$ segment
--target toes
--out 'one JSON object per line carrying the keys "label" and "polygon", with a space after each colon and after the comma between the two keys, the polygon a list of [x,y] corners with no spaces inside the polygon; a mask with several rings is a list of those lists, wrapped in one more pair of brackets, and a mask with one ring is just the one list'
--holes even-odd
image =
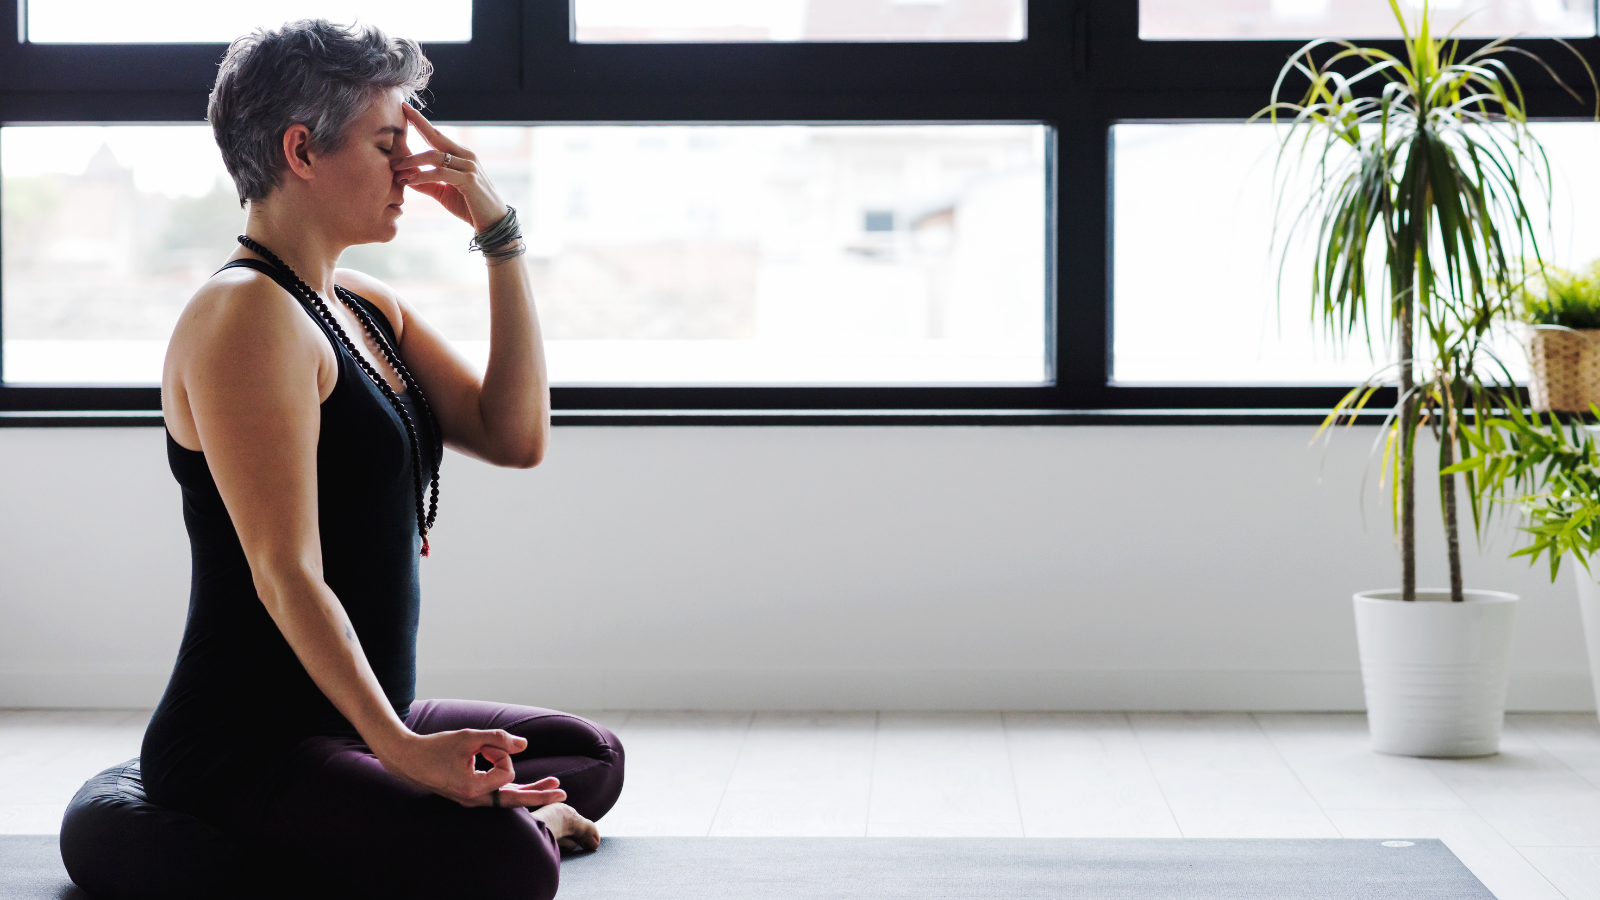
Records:
{"label": "toes", "polygon": [[594,823],[585,819],[577,834],[582,843],[587,849],[592,850],[597,849],[600,843],[600,836],[597,828]]}

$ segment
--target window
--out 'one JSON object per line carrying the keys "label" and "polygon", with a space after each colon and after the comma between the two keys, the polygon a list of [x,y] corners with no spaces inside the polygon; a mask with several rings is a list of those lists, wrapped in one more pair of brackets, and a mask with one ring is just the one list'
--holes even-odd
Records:
{"label": "window", "polygon": [[206,126],[71,127],[9,127],[0,129],[0,275],[4,376],[6,383],[159,383],[166,340],[189,295],[231,252],[232,236],[243,227],[243,212]]}
{"label": "window", "polygon": [[[1387,0],[1140,0],[1140,37],[1147,40],[1216,40],[1352,38],[1372,39],[1401,37]],[[1588,37],[1596,34],[1596,12],[1593,0],[1431,0],[1430,8],[1436,34],[1453,30],[1458,37],[1497,37],[1518,34],[1565,37]],[[1402,8],[1410,13],[1420,9],[1420,0],[1401,0]]]}
{"label": "window", "polygon": [[827,41],[1019,41],[1025,36],[1025,16],[1023,0],[673,0],[573,0],[576,38],[580,41],[606,43]]}
{"label": "window", "polygon": [[[1047,380],[1044,265],[1046,237],[1044,128],[1033,125],[802,126],[474,126],[448,129],[476,152],[522,219],[555,384],[1042,384]],[[4,379],[10,383],[158,383],[167,337],[188,296],[232,250],[244,218],[206,126],[13,126],[0,130],[3,211]],[[489,323],[481,260],[463,250],[471,231],[428,198],[412,194],[396,241],[352,248],[341,262],[385,279],[471,356],[486,360]]]}
{"label": "window", "polygon": [[[1302,244],[1291,242],[1280,291],[1278,254],[1273,251],[1275,202],[1272,190],[1277,145],[1273,125],[1211,124],[1119,124],[1113,130],[1115,153],[1115,328],[1113,380],[1121,384],[1353,384],[1364,380],[1390,358],[1381,351],[1375,360],[1359,337],[1340,352],[1313,323],[1304,283],[1310,276],[1310,260]],[[1582,269],[1600,256],[1600,218],[1590,213],[1589,197],[1600,196],[1600,175],[1591,163],[1600,153],[1600,124],[1535,123],[1534,131],[1546,148],[1555,177],[1541,251],[1548,261],[1567,269]],[[1518,378],[1525,375],[1525,362],[1514,332],[1497,335],[1496,352]],[[1382,334],[1382,318],[1373,318],[1373,334]]]}
{"label": "window", "polygon": [[1299,302],[1303,254],[1295,256],[1284,277],[1284,299],[1278,298],[1278,259],[1273,251],[1275,130],[1271,125],[1222,124],[1120,124],[1114,127],[1114,312],[1113,380],[1118,383],[1359,383],[1380,364],[1363,352],[1333,354],[1312,327],[1307,305]]}
{"label": "window", "polygon": [[26,40],[36,43],[141,43],[226,42],[255,28],[303,18],[323,18],[338,22],[361,21],[378,25],[388,32],[430,42],[463,42],[471,39],[471,0],[253,0],[247,4],[210,0],[26,0],[25,9]]}
{"label": "window", "polygon": [[[495,179],[524,214],[550,351],[557,414],[607,421],[1315,422],[1375,361],[1333,352],[1311,329],[1302,281],[1288,274],[1280,304],[1270,248],[1270,139],[1240,124],[1263,106],[1287,53],[1314,34],[1388,40],[1363,10],[1388,0],[699,0],[469,0],[471,41],[437,35],[424,45],[437,70],[428,112],[493,159]],[[175,311],[226,251],[240,216],[201,124],[220,43],[51,43],[0,16],[0,425],[37,411],[157,410],[152,381]],[[466,229],[414,197],[396,243],[352,249],[346,262],[388,279],[468,351],[481,355],[486,331],[478,262],[465,252]],[[1600,145],[1591,103],[1570,101],[1541,69],[1515,61],[1559,175],[1550,258],[1572,266],[1600,253],[1589,172]],[[1591,0],[1435,0],[1467,29],[1561,36],[1588,59],[1600,58]],[[65,241],[49,218],[96,189],[98,217],[73,221],[82,242]],[[1531,42],[1567,84],[1588,85],[1585,68],[1551,41]],[[37,15],[63,0],[29,0]],[[148,40],[179,41],[176,25]]]}

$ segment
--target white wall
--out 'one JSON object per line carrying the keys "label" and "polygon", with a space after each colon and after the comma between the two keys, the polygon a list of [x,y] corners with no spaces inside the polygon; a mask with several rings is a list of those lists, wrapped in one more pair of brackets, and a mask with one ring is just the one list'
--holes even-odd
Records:
{"label": "white wall", "polygon": [[[1340,434],[1329,452],[1308,448],[1309,427],[561,428],[545,464],[534,471],[495,470],[453,455],[446,462],[433,558],[426,560],[420,692],[570,707],[726,708],[1359,709],[1362,703],[1349,594],[1399,581],[1387,513],[1372,475],[1364,521],[1358,494],[1372,430]],[[158,698],[182,629],[188,581],[185,535],[159,429],[0,429],[0,705],[149,706]],[[1521,593],[1510,704],[1515,709],[1593,709],[1571,575],[1552,587],[1545,573],[1504,559],[1513,542],[1502,534],[1482,556],[1469,552],[1468,585]],[[1443,583],[1443,556],[1433,507],[1425,505],[1421,581]]]}

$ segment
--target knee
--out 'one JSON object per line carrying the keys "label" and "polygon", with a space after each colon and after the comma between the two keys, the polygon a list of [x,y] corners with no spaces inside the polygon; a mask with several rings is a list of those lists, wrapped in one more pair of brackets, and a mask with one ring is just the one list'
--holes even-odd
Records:
{"label": "knee", "polygon": [[[554,849],[553,842],[547,835],[541,840],[533,842],[518,852],[501,856],[487,866],[480,883],[471,893],[457,896],[470,896],[478,900],[553,900],[559,887],[560,864],[559,851]],[[454,887],[459,890],[459,881]]]}
{"label": "knee", "polygon": [[443,897],[469,897],[475,900],[551,900],[557,893],[560,871],[560,851],[547,829],[524,810],[473,810],[469,824],[435,846],[435,853],[422,866],[413,866],[406,880],[405,896],[433,900]]}
{"label": "knee", "polygon": [[622,743],[615,733],[601,725],[593,724],[602,739],[602,745],[596,755],[603,765],[603,776],[592,800],[587,804],[588,808],[578,810],[592,820],[598,820],[609,811],[619,799],[625,779],[625,752]]}
{"label": "knee", "polygon": [[568,795],[566,802],[588,819],[598,820],[617,803],[623,786],[625,767],[625,753],[622,742],[612,730],[585,718],[565,713],[544,712],[525,721],[508,726],[506,730],[528,739],[529,747],[514,760],[520,781],[535,781],[547,776],[559,777]]}
{"label": "knee", "polygon": [[607,763],[615,772],[620,783],[625,764],[625,752],[622,743],[617,735],[609,729],[595,723],[594,726],[603,739],[603,745],[598,751],[601,759]]}

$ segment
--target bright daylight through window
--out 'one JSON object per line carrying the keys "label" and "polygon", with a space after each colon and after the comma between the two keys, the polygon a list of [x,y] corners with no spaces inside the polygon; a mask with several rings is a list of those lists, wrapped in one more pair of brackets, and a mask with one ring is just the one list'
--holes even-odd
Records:
{"label": "bright daylight through window", "polygon": [[[1393,355],[1382,351],[1375,362],[1359,334],[1341,355],[1313,329],[1309,295],[1310,261],[1302,246],[1288,258],[1278,295],[1278,258],[1273,251],[1275,202],[1272,191],[1277,148],[1273,125],[1210,124],[1120,124],[1113,129],[1115,176],[1113,381],[1122,384],[1353,384],[1364,380]],[[1540,249],[1547,262],[1569,269],[1584,269],[1600,255],[1600,219],[1579,214],[1600,191],[1600,125],[1581,123],[1535,123],[1533,130],[1549,154],[1554,180],[1548,227],[1541,228]],[[1499,355],[1519,378],[1527,367],[1514,335],[1503,334],[1496,343]],[[1291,213],[1303,199],[1289,196],[1283,205]],[[1544,210],[1544,198],[1527,197],[1529,204]]]}
{"label": "bright daylight through window", "polygon": [[781,41],[1019,41],[1026,37],[1025,0],[669,0],[573,0],[575,35],[580,42],[758,42]]}
{"label": "bright daylight through window", "polygon": [[[483,126],[447,129],[478,154],[509,201],[521,210],[554,382],[562,384],[1038,384],[1046,381],[1046,127],[1037,125],[685,126]],[[13,126],[0,129],[3,215],[4,380],[11,383],[156,383],[168,334],[189,295],[232,251],[244,217],[205,126]],[[411,194],[395,242],[352,248],[341,262],[386,280],[471,356],[486,357],[489,321],[482,261],[466,251],[470,230],[427,198]]]}
{"label": "bright daylight through window", "polygon": [[[1147,40],[1200,40],[1397,38],[1401,35],[1387,0],[1139,0],[1140,37]],[[1498,37],[1521,34],[1537,36],[1584,37],[1596,35],[1595,0],[1430,0],[1430,15],[1434,16],[1436,34],[1455,27],[1459,37]],[[1421,7],[1421,0],[1400,0],[1409,17]]]}
{"label": "bright daylight through window", "polygon": [[175,43],[206,42],[227,43],[257,27],[271,27],[299,18],[323,18],[338,22],[359,22],[377,25],[389,33],[427,42],[462,42],[471,41],[471,0],[252,0],[248,3],[211,0],[29,0],[24,5],[25,40],[35,43]]}

